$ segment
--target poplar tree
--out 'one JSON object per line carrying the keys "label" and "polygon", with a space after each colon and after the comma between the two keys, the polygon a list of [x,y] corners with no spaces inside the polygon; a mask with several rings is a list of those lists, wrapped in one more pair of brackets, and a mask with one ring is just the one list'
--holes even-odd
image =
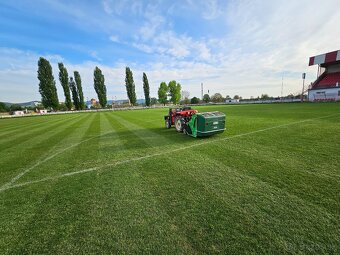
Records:
{"label": "poplar tree", "polygon": [[79,109],[82,110],[85,108],[84,95],[83,97],[82,83],[80,75],[78,71],[74,71],[74,77],[77,89],[78,96],[79,102]]}
{"label": "poplar tree", "polygon": [[105,84],[105,80],[104,76],[101,71],[97,66],[94,71],[94,88],[97,94],[99,102],[102,107],[105,107],[107,103],[107,96],[106,94],[107,92]]}
{"label": "poplar tree", "polygon": [[136,104],[136,100],[135,85],[133,78],[133,74],[129,67],[126,67],[126,76],[125,80],[126,86],[127,95],[130,102],[130,104],[134,105]]}
{"label": "poplar tree", "polygon": [[72,109],[72,104],[70,92],[69,82],[68,78],[68,74],[67,70],[64,66],[63,63],[58,63],[59,71],[59,79],[61,84],[63,88],[65,99],[65,105],[68,111]]}
{"label": "poplar tree", "polygon": [[59,103],[56,86],[54,78],[52,71],[52,68],[49,62],[49,61],[42,57],[40,57],[38,63],[38,69],[37,74],[38,72],[39,86],[39,91],[41,95],[42,99],[42,103],[44,107],[48,108],[52,108],[54,110],[58,109]]}
{"label": "poplar tree", "polygon": [[69,85],[70,89],[72,93],[72,96],[75,109],[78,110],[80,109],[79,102],[79,98],[77,88],[75,83],[72,76],[71,78],[70,76]]}
{"label": "poplar tree", "polygon": [[145,98],[145,102],[146,106],[150,106],[150,91],[148,79],[146,74],[144,72],[143,74],[143,86]]}

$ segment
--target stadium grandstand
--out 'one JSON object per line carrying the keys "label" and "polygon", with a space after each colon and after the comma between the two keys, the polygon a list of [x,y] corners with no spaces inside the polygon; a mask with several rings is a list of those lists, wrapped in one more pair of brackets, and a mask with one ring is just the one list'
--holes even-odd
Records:
{"label": "stadium grandstand", "polygon": [[310,56],[309,62],[309,66],[318,65],[317,78],[310,86],[308,90],[308,97],[309,101],[340,101],[340,50],[335,51],[311,57]]}

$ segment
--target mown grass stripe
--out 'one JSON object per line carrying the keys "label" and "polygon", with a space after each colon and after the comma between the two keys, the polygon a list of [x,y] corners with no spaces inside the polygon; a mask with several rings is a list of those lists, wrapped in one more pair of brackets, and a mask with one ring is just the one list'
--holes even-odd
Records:
{"label": "mown grass stripe", "polygon": [[[156,146],[150,139],[151,146],[112,117],[113,112],[101,113],[99,132],[91,131],[90,122],[80,124],[71,136],[55,146],[58,151],[65,143],[65,148],[93,136],[93,147],[90,140],[63,153],[37,167],[13,185],[26,184],[21,188],[12,188],[0,193],[0,249],[6,253],[76,253],[95,254],[102,253],[140,254],[274,254],[278,252],[293,254],[336,254],[340,245],[340,219],[336,195],[339,187],[339,155],[336,150],[339,137],[339,115],[333,117],[291,125],[291,123],[316,115],[323,116],[339,112],[339,104],[277,104],[259,106],[214,106],[199,109],[211,109],[224,111],[227,115],[227,132],[205,139],[194,139],[164,128],[156,122],[139,122],[143,120],[162,119],[163,111],[157,110],[119,112],[118,117],[124,119],[131,129],[148,140],[148,136],[163,137],[164,146]],[[26,142],[10,151],[32,147]],[[249,133],[273,126],[277,128],[261,132]],[[288,122],[291,126],[276,127]],[[165,137],[174,140],[167,143]],[[145,128],[151,133],[143,133]],[[329,204],[324,208],[323,203]]]}
{"label": "mown grass stripe", "polygon": [[156,128],[152,127],[147,128],[143,126],[142,122],[137,124],[134,120],[128,121],[126,117],[115,115],[117,114],[113,114],[109,115],[116,119],[116,121],[123,125],[126,129],[132,132],[137,136],[143,140],[145,144],[149,145],[150,150],[156,151],[164,148],[171,149],[171,145],[175,145],[177,148],[179,140],[183,145],[191,144],[195,143],[191,137],[185,136],[182,134],[174,135],[174,130],[168,130],[163,127]]}
{"label": "mown grass stripe", "polygon": [[67,123],[69,121],[80,117],[81,116],[77,115],[69,119],[61,119],[57,121],[48,123],[45,125],[38,126],[30,130],[21,133],[14,136],[8,136],[7,139],[2,139],[0,142],[0,148],[4,148],[7,149],[15,145],[17,145],[24,141],[31,140],[29,139],[34,139],[38,136],[44,136],[46,131],[47,132],[52,132],[54,128],[56,128],[63,125],[63,123]]}
{"label": "mown grass stripe", "polygon": [[[71,116],[62,116],[58,115],[48,116],[42,115],[44,116],[38,116],[30,118],[22,118],[16,119],[0,120],[1,131],[2,131],[0,135],[4,133],[10,131],[8,132],[16,131],[20,129],[28,129],[32,127],[60,119],[73,117]],[[7,125],[6,126],[6,122],[11,124]]]}
{"label": "mown grass stripe", "polygon": [[128,150],[138,149],[141,150],[145,151],[146,148],[150,148],[150,146],[139,136],[120,122],[120,119],[115,118],[112,114],[108,115],[107,115],[110,124],[113,129],[115,129],[119,140],[123,143],[123,147]]}
{"label": "mown grass stripe", "polygon": [[[200,167],[198,173],[207,172],[201,180],[201,181],[205,183],[209,180],[210,177],[216,177],[216,184],[223,186],[222,180],[228,180],[232,174],[238,181],[245,182],[249,181],[253,183],[253,185],[243,185],[247,188],[251,189],[254,185],[258,185],[268,190],[267,192],[277,193],[281,193],[283,197],[303,203],[314,209],[312,210],[318,210],[320,214],[325,216],[325,218],[329,218],[335,212],[321,205],[312,200],[310,200],[308,196],[301,196],[304,192],[302,189],[300,193],[292,189],[288,189],[287,186],[278,185],[276,180],[271,178],[273,177],[268,174],[268,178],[264,178],[265,174],[261,175],[255,174],[256,171],[261,172],[262,168],[256,169],[255,166],[247,168],[243,166],[237,166],[229,159],[235,155],[233,154],[229,157],[220,157],[224,154],[217,155],[218,151],[215,149],[214,153],[208,153],[201,151],[196,151],[198,157],[210,171],[204,171],[204,167]],[[284,183],[290,182],[286,175],[282,174],[278,178]],[[253,159],[249,159],[246,155],[241,155],[240,157],[253,163]],[[194,178],[196,178],[194,170],[187,173]],[[272,164],[269,159],[262,163],[267,163],[270,167]],[[216,175],[214,169],[219,169],[217,177]],[[284,168],[278,168],[279,172],[284,171]],[[292,172],[290,177],[294,178],[294,174]],[[212,185],[211,188],[218,188]],[[231,152],[228,148],[226,152]],[[319,199],[324,196],[319,195]],[[239,185],[235,185],[236,189]],[[274,173],[274,168],[271,169]],[[332,204],[336,203],[334,200]],[[224,192],[221,188],[220,191]],[[323,181],[327,183],[327,180]],[[266,192],[262,193],[266,195]],[[231,143],[230,147],[232,147]]]}
{"label": "mown grass stripe", "polygon": [[[45,136],[43,140],[39,141],[36,146],[38,147],[45,148],[44,146],[48,145],[50,148],[49,150],[45,150],[40,154],[34,154],[38,157],[33,157],[30,154],[30,161],[32,161],[38,158],[38,160],[32,165],[22,170],[19,174],[12,178],[10,182],[6,184],[3,185],[6,186],[11,185],[14,183],[24,175],[36,167],[54,157],[55,153],[51,155],[51,151],[55,151],[55,147],[65,139],[71,134],[73,133],[72,127],[73,127],[82,122],[85,118],[85,116],[80,119],[76,119],[71,122],[67,124],[69,125],[59,127],[57,132],[57,130],[56,129],[52,136]],[[8,161],[12,162],[16,159],[14,158],[9,158]],[[14,154],[12,155],[15,157],[20,157],[20,155]],[[61,154],[61,151],[56,152]],[[60,138],[61,135],[64,138]],[[5,164],[3,165],[6,165],[6,161]]]}
{"label": "mown grass stripe", "polygon": [[[37,157],[39,157],[45,153],[46,148],[54,144],[48,144],[47,141],[52,137],[56,137],[56,140],[60,139],[56,133],[65,127],[59,123],[53,131],[47,132],[40,136],[34,137],[30,137],[22,141],[7,147],[3,149],[0,153],[2,160],[0,161],[1,175],[8,172],[13,170],[15,171],[17,167],[24,167]],[[72,120],[65,120],[70,125],[78,120],[76,117]],[[32,150],[31,152],[28,150]]]}
{"label": "mown grass stripe", "polygon": [[13,188],[26,186],[28,185],[46,181],[51,180],[62,178],[69,176],[90,172],[97,171],[104,167],[113,167],[117,165],[125,164],[131,162],[147,159],[167,154],[185,150],[199,146],[228,140],[259,133],[264,132],[275,129],[303,123],[314,120],[321,119],[333,116],[339,114],[332,114],[330,115],[324,116],[313,119],[302,120],[302,121],[288,123],[259,130],[257,130],[245,133],[213,140],[205,140],[202,142],[196,143],[191,145],[185,146],[171,150],[164,151],[139,157],[132,158],[125,160],[115,162],[106,164],[102,166],[98,166],[80,170],[79,171],[69,172],[61,175],[57,175],[30,182],[21,183],[16,185],[13,185],[9,187],[0,188],[0,192]]}
{"label": "mown grass stripe", "polygon": [[[92,115],[88,122],[78,131],[75,140],[69,145],[64,146],[51,155],[39,165],[35,167],[34,171],[30,171],[30,173],[25,176],[25,178],[21,181],[32,180],[46,176],[57,174],[61,174],[67,172],[71,169],[83,168],[96,161],[98,152],[98,149],[96,149],[96,145],[98,141],[101,136],[100,131],[100,118],[99,114]],[[77,154],[77,157],[73,156]]]}

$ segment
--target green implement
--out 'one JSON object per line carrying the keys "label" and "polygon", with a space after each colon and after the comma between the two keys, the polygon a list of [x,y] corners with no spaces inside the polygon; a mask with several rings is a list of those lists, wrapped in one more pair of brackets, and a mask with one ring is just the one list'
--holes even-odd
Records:
{"label": "green implement", "polygon": [[222,133],[225,131],[225,114],[221,112],[205,112],[201,113],[198,113],[194,114],[189,122],[188,121],[186,127],[184,130],[185,133],[194,137],[201,137],[210,136],[215,134]]}

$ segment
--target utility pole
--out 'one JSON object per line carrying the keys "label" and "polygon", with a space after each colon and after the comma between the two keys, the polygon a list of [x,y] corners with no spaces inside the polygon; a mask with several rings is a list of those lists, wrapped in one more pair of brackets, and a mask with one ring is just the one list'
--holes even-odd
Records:
{"label": "utility pole", "polygon": [[201,83],[201,100],[203,100],[203,83]]}
{"label": "utility pole", "polygon": [[304,100],[303,96],[304,92],[304,85],[305,81],[306,73],[302,73],[303,84],[302,89],[301,98],[301,102],[305,101]]}

